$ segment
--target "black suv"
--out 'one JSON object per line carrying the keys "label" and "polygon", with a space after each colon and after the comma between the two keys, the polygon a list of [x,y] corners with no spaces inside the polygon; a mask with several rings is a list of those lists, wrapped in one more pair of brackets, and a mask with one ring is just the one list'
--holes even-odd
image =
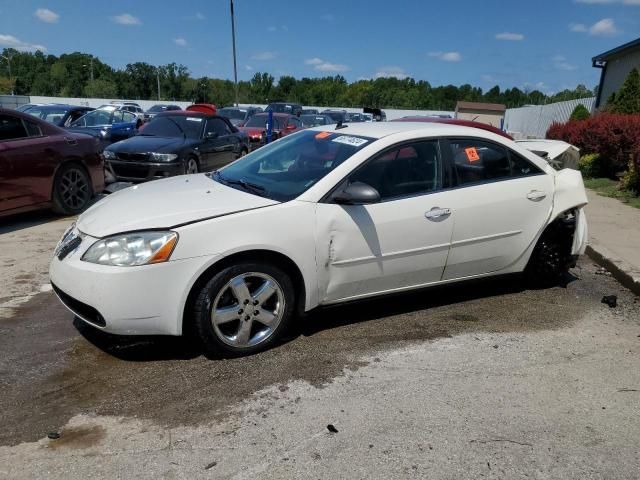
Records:
{"label": "black suv", "polygon": [[266,107],[265,111],[272,111],[275,113],[286,113],[298,116],[302,113],[302,105],[296,103],[282,102],[272,102]]}

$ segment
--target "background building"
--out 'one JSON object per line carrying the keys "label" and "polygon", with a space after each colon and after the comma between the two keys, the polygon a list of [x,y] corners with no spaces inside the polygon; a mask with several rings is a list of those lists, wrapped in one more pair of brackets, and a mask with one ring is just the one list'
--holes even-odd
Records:
{"label": "background building", "polygon": [[474,121],[484,123],[498,128],[502,128],[506,107],[504,104],[482,103],[459,101],[456,103],[455,118]]}
{"label": "background building", "polygon": [[602,69],[596,102],[596,108],[606,105],[612,93],[616,92],[622,86],[630,71],[634,68],[640,68],[640,38],[593,57],[592,61],[593,67]]}

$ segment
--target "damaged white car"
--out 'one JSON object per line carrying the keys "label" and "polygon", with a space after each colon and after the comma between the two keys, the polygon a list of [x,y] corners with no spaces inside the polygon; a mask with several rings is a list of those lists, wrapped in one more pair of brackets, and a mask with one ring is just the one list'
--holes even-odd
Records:
{"label": "damaged white car", "polygon": [[479,129],[450,125],[415,123],[363,123],[344,126],[324,126],[289,135],[213,173],[175,177],[136,186],[112,194],[85,212],[63,237],[50,264],[50,279],[58,297],[76,316],[99,329],[116,334],[179,334],[194,330],[208,351],[223,355],[245,355],[271,346],[301,313],[322,305],[519,271],[541,281],[557,280],[585,249],[587,233],[583,207],[588,203],[580,173],[572,170],[555,171],[546,161],[506,138]]}

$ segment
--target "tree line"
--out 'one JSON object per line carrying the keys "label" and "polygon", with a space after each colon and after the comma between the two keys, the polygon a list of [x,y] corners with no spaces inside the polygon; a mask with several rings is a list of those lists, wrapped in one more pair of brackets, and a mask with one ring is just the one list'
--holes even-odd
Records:
{"label": "tree line", "polygon": [[[14,49],[4,49],[0,58],[0,94],[33,95],[71,97],[119,98],[149,100],[158,99],[158,82],[162,101],[185,101],[214,103],[218,105],[232,105],[235,97],[233,81],[207,77],[193,78],[186,66],[173,63],[155,66],[145,62],[129,63],[122,69],[114,68],[92,55],[78,52],[56,56],[39,52],[20,52]],[[409,78],[381,78],[361,80],[350,83],[341,75],[298,79],[291,76],[282,76],[277,80],[269,73],[257,72],[251,80],[238,82],[238,102],[262,104],[278,100],[298,102],[304,105],[419,109],[430,110],[454,110],[457,101],[500,103],[512,108],[530,104],[542,104],[594,96],[595,92],[582,85],[550,95],[537,90],[523,90],[516,87],[503,90],[497,85],[487,91],[469,84],[459,85],[432,86],[428,81]]]}

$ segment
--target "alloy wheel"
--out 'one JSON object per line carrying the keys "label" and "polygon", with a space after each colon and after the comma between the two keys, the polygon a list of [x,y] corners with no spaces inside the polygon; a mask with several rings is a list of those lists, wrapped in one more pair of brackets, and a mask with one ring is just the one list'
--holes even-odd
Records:
{"label": "alloy wheel", "polygon": [[188,161],[186,170],[186,174],[193,174],[198,173],[198,165],[196,160],[192,158],[191,157]]}
{"label": "alloy wheel", "polygon": [[60,179],[60,196],[62,201],[67,208],[74,210],[78,209],[84,206],[90,197],[89,185],[83,172],[76,168],[66,170]]}
{"label": "alloy wheel", "polygon": [[285,311],[285,302],[283,290],[276,280],[267,274],[256,272],[249,272],[234,277],[219,291],[212,305],[211,312],[211,321],[215,334],[222,342],[237,348],[252,347],[265,341],[274,333],[281,321]]}

